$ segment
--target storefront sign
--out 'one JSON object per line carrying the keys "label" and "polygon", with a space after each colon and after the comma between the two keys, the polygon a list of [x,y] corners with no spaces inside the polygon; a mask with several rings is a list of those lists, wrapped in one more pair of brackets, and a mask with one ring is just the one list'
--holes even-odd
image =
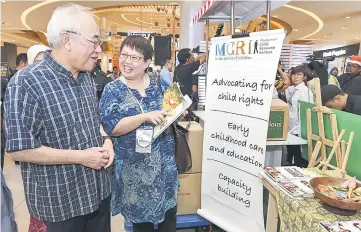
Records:
{"label": "storefront sign", "polygon": [[1,62],[0,67],[1,74],[1,78],[7,78],[8,70],[8,62]]}
{"label": "storefront sign", "polygon": [[349,56],[356,55],[359,53],[360,45],[361,44],[354,44],[356,45],[352,45],[338,48],[325,50],[320,51],[316,51],[313,53],[316,59],[317,58],[336,57]]}
{"label": "storefront sign", "polygon": [[208,67],[207,88],[203,159],[202,182],[202,208],[197,212],[203,217],[229,232],[264,232],[263,211],[263,186],[258,177],[259,172],[263,170],[265,159],[267,134],[272,95],[274,88],[274,79],[285,35],[284,30],[271,30],[273,31],[251,33],[249,37],[240,38],[220,37],[212,39],[212,43]]}

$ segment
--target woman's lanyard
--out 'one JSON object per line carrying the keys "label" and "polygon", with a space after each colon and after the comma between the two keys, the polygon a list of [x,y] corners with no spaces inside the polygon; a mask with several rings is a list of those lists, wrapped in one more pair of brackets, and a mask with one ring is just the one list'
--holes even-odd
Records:
{"label": "woman's lanyard", "polygon": [[[135,151],[138,153],[151,153],[151,148],[153,137],[154,131],[153,127],[146,126],[142,125],[144,126],[140,127],[136,130],[136,142]],[[128,91],[135,100],[138,105],[140,109],[141,113],[145,113],[142,106],[142,102],[144,98],[143,95],[140,103],[138,100],[131,90],[128,87],[126,79],[122,76],[121,75],[120,79],[127,87]],[[144,90],[145,92],[146,83],[146,79],[143,75],[144,81]]]}
{"label": "woman's lanyard", "polygon": [[[134,99],[138,106],[139,106],[141,113],[145,113],[144,112],[142,105],[143,100],[145,96],[143,97],[142,95],[142,98],[140,102],[138,100],[131,90],[130,89],[127,84],[127,83],[126,79],[122,76],[121,75],[120,79],[123,83],[124,84],[127,86],[127,89],[130,94]],[[144,83],[144,91],[145,89],[146,83],[146,79],[143,75]]]}

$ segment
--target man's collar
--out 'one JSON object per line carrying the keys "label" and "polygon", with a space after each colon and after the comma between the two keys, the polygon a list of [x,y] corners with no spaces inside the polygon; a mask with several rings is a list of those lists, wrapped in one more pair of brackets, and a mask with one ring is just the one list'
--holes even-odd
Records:
{"label": "man's collar", "polygon": [[355,104],[355,100],[353,96],[350,94],[348,94],[346,102],[346,109],[344,109],[348,112],[352,112],[352,110]]}
{"label": "man's collar", "polygon": [[49,51],[46,51],[43,59],[49,66],[52,69],[56,72],[59,73],[65,74],[65,75],[70,77],[73,78],[73,77],[72,73],[63,66],[56,60],[54,58],[51,54],[51,53],[50,49]]}

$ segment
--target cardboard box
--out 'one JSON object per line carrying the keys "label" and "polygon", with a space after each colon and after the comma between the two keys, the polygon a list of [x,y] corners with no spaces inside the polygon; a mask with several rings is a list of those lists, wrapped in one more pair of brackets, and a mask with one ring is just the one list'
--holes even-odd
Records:
{"label": "cardboard box", "polygon": [[[204,130],[199,123],[195,122],[191,122],[191,125],[187,134],[186,138],[191,152],[192,158],[192,167],[188,173],[198,173],[202,172],[202,162],[203,146]],[[186,128],[189,123],[190,122],[179,122],[179,123],[182,127]]]}
{"label": "cardboard box", "polygon": [[283,101],[279,99],[272,99],[271,109],[270,113],[268,130],[267,139],[268,140],[287,140],[288,129],[289,109],[289,105]]}
{"label": "cardboard box", "polygon": [[198,209],[200,209],[201,203],[201,173],[195,173],[191,174],[183,174],[179,175],[179,182],[180,186],[178,190],[178,198],[177,215],[179,215],[196,214]]}

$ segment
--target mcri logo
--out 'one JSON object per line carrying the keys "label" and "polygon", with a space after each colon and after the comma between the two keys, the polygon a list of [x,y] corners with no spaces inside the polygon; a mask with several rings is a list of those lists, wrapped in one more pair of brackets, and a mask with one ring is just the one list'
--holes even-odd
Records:
{"label": "mcri logo", "polygon": [[246,42],[242,40],[237,40],[239,41],[233,41],[228,43],[216,44],[216,56],[227,56],[238,55],[251,54],[255,54],[259,53],[258,48],[258,40],[250,40]]}

